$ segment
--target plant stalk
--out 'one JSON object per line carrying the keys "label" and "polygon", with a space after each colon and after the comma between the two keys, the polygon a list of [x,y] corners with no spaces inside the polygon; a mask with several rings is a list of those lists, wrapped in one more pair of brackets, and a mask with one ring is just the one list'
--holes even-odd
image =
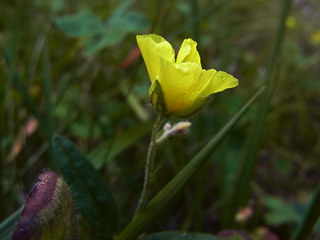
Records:
{"label": "plant stalk", "polygon": [[157,141],[157,137],[161,124],[165,118],[163,114],[159,114],[156,121],[155,121],[152,132],[151,139],[148,150],[145,168],[145,172],[143,188],[136,210],[135,215],[137,215],[145,206],[147,202],[150,190],[152,178],[154,165],[154,159],[156,152],[158,144]]}
{"label": "plant stalk", "polygon": [[119,235],[114,238],[116,240],[130,240],[137,239],[137,237],[145,228],[149,224],[159,215],[176,195],[188,182],[199,170],[206,162],[216,149],[222,141],[227,134],[231,131],[234,126],[240,119],[257,98],[264,92],[265,88],[263,87],[244,105],[222,129],[199,151],[194,158],[187,163],[185,167],[178,172],[172,179],[169,183],[164,186],[139,214],[136,215],[132,220]]}

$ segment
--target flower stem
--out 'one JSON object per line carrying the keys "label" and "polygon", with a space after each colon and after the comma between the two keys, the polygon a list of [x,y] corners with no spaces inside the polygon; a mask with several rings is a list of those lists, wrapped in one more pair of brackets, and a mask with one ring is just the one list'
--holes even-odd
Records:
{"label": "flower stem", "polygon": [[156,121],[155,121],[152,132],[150,144],[148,150],[145,168],[145,172],[143,188],[136,210],[135,215],[137,215],[144,208],[146,204],[148,199],[148,195],[150,191],[152,177],[154,164],[154,159],[158,144],[157,141],[157,135],[159,131],[159,129],[165,117],[161,114],[159,114]]}

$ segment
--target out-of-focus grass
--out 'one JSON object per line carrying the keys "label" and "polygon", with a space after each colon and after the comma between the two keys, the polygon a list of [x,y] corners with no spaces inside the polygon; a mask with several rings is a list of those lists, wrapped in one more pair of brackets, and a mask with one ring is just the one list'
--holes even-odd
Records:
{"label": "out-of-focus grass", "polygon": [[[111,16],[123,6],[124,1],[44,1],[3,0],[1,4],[0,13],[1,74],[0,83],[0,150],[0,221],[4,219],[21,205],[27,192],[41,169],[51,167],[49,140],[54,133],[63,134],[74,141],[85,154],[93,157],[97,155],[100,168],[120,207],[120,223],[123,227],[130,219],[141,190],[146,149],[149,138],[145,137],[153,117],[153,111],[149,105],[147,94],[149,83],[145,67],[140,58],[132,61],[126,68],[121,67],[123,62],[136,48],[135,35],[152,32],[160,34],[172,42],[176,49],[184,38],[191,37],[198,41],[203,67],[224,70],[236,76],[240,82],[239,87],[214,96],[204,110],[190,119],[193,123],[192,130],[187,137],[171,140],[161,147],[157,159],[159,167],[157,173],[163,179],[155,187],[163,186],[197,151],[207,139],[221,127],[262,83],[276,32],[280,7],[278,1],[245,0],[235,1],[184,0],[166,1],[129,1],[123,15],[128,16],[133,11],[139,14],[131,27],[137,31],[114,27],[111,36],[119,38],[92,54],[88,54],[89,47],[94,45],[107,31],[107,27],[100,35],[71,37],[61,30],[59,20],[66,16],[74,16],[85,9],[111,28]],[[296,223],[295,218],[279,223],[272,222],[269,213],[275,213],[265,200],[265,196],[272,196],[293,207],[302,216],[299,206],[307,203],[319,180],[320,172],[318,161],[320,154],[319,101],[320,85],[319,80],[320,40],[314,36],[320,28],[319,17],[319,7],[317,0],[293,2],[290,16],[287,20],[287,30],[284,36],[280,61],[276,62],[279,71],[277,84],[270,106],[256,159],[257,165],[247,207],[253,209],[253,216],[237,225],[242,228],[253,233],[263,226],[271,229],[282,239],[287,239]],[[244,118],[190,185],[153,226],[152,230],[176,229],[185,230],[200,230],[215,233],[219,231],[225,205],[234,185],[234,177],[237,171],[249,131],[259,109],[253,108]],[[138,139],[134,129],[145,125],[141,134]]]}

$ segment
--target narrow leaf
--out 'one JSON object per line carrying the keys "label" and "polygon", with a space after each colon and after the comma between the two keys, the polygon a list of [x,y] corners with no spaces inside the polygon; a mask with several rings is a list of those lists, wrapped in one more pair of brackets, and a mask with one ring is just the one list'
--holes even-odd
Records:
{"label": "narrow leaf", "polygon": [[266,120],[270,104],[276,85],[276,77],[272,77],[276,69],[280,66],[276,64],[281,52],[281,48],[285,30],[285,23],[290,10],[291,0],[281,0],[281,9],[276,39],[273,46],[272,53],[270,57],[265,76],[266,90],[265,94],[263,95],[261,104],[259,107],[259,111],[255,123],[254,129],[249,137],[249,139],[245,153],[240,165],[240,169],[236,177],[234,189],[230,197],[229,196],[230,201],[223,217],[222,222],[223,228],[229,228],[234,226],[234,217],[239,207],[245,204],[250,191],[251,183],[255,168],[257,158],[256,157]]}
{"label": "narrow leaf", "polygon": [[70,187],[74,195],[76,205],[86,221],[92,228],[96,232],[109,237],[117,230],[118,224],[118,213],[114,198],[105,184],[105,181],[99,173],[82,153],[68,140],[60,136],[53,137],[53,149],[55,160],[59,167],[64,178]]}
{"label": "narrow leaf", "polygon": [[141,213],[137,215],[121,233],[114,239],[119,240],[126,240],[135,239],[143,230],[162,210],[173,198],[186,184],[198,171],[208,159],[222,141],[226,135],[230,132],[234,125],[237,123],[247,110],[264,90],[264,86],[252,97],[222,129],[209,141],[189,163],[155,196]]}
{"label": "narrow leaf", "polygon": [[314,193],[310,202],[307,210],[303,218],[302,218],[298,228],[293,238],[292,239],[296,240],[300,240],[309,239],[310,236],[320,216],[320,185],[319,183]]}
{"label": "narrow leaf", "polygon": [[18,220],[21,213],[23,209],[23,207],[20,208],[12,214],[0,224],[0,239],[3,240],[9,240],[11,237],[12,233],[15,228],[16,222]]}

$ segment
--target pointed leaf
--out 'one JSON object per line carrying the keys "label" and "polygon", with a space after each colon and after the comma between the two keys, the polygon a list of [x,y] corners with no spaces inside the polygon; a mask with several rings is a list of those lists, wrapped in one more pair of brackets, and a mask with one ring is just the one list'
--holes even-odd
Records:
{"label": "pointed leaf", "polygon": [[113,197],[104,182],[104,180],[97,170],[93,166],[85,156],[68,140],[60,136],[53,137],[53,149],[55,160],[60,169],[63,176],[73,192],[76,205],[86,221],[92,228],[96,232],[109,237],[115,232],[118,226],[118,211]]}

